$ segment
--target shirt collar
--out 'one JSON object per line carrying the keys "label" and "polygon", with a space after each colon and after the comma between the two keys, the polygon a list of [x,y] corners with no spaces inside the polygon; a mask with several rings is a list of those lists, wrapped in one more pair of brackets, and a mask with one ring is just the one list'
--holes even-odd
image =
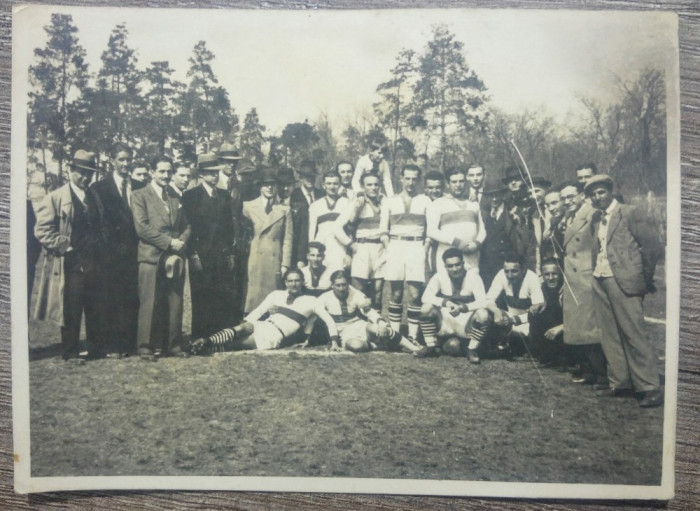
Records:
{"label": "shirt collar", "polygon": [[74,194],[83,202],[85,202],[86,193],[85,190],[81,189],[75,185],[72,181],[69,181],[69,184]]}
{"label": "shirt collar", "polygon": [[158,185],[155,180],[152,180],[150,184],[152,184],[151,185],[158,195],[160,197],[162,197],[163,193],[163,188]]}
{"label": "shirt collar", "polygon": [[613,199],[611,203],[605,211],[604,214],[609,216],[618,204],[618,201],[615,199]]}
{"label": "shirt collar", "polygon": [[200,181],[202,186],[210,197],[211,197],[213,193],[213,189],[209,184],[204,181]]}

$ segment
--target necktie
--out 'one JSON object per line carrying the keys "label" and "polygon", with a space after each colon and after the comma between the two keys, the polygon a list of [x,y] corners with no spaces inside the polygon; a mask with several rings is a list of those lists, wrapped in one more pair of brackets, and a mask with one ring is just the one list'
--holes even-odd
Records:
{"label": "necktie", "polygon": [[218,190],[215,188],[212,189],[211,198],[214,199],[216,198],[218,194]]}
{"label": "necktie", "polygon": [[604,212],[602,216],[602,217],[601,221],[602,225],[607,225],[608,221],[608,217],[607,213]]}
{"label": "necktie", "polygon": [[497,219],[497,208],[492,208],[491,212],[491,216],[493,219]]}
{"label": "necktie", "polygon": [[129,206],[128,193],[127,186],[127,182],[126,178],[123,178],[121,184],[121,194],[123,199],[127,206]]}
{"label": "necktie", "polygon": [[265,213],[269,215],[272,210],[272,199],[268,199],[267,203],[265,207]]}
{"label": "necktie", "polygon": [[168,202],[168,194],[166,189],[162,187],[161,192],[161,196],[162,200],[166,203]]}
{"label": "necktie", "polygon": [[325,268],[323,267],[319,267],[317,271],[311,269],[312,286],[313,288],[317,288],[319,284],[321,274]]}

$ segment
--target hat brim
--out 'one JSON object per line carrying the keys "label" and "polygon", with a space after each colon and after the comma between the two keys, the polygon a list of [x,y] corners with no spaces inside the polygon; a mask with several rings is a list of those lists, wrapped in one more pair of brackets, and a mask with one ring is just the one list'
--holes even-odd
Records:
{"label": "hat brim", "polygon": [[243,156],[238,155],[240,156],[219,156],[220,161],[221,160],[230,161],[238,161],[244,158],[243,157]]}
{"label": "hat brim", "polygon": [[213,166],[209,166],[202,168],[201,167],[197,170],[201,173],[212,172],[217,172],[226,168],[226,165],[218,164],[220,165]]}
{"label": "hat brim", "polygon": [[97,172],[98,170],[97,168],[82,164],[73,162],[70,167],[76,170],[80,170],[92,172]]}

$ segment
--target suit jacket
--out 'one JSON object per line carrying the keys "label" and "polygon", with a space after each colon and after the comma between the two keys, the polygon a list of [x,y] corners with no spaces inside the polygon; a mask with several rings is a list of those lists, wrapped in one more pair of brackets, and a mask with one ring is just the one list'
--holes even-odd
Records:
{"label": "suit jacket", "polygon": [[[310,204],[307,200],[301,188],[295,188],[292,192],[290,196],[290,203],[298,203],[302,202],[306,204],[307,208]],[[314,200],[318,199],[325,196],[325,191],[318,188],[313,189],[314,196]]]}
{"label": "suit jacket", "polygon": [[201,185],[184,192],[181,201],[188,222],[191,228],[191,236],[189,244],[188,254],[198,254],[204,270],[222,267],[223,262],[229,257],[233,243],[234,229],[229,196],[225,191],[217,190],[216,197],[210,197],[205,188]]}
{"label": "suit jacket", "polygon": [[489,208],[482,212],[483,221],[486,231],[486,236],[482,245],[480,255],[480,268],[483,278],[490,282],[497,273],[502,269],[505,256],[510,252],[514,252],[524,256],[527,250],[527,229],[516,225],[505,206],[497,221],[491,217]]}
{"label": "suit jacket", "polygon": [[[305,196],[300,188],[297,188],[292,191],[289,201],[292,216],[293,228],[292,255],[292,264],[295,265],[300,261],[306,261],[306,256],[308,249],[309,205]],[[316,199],[325,196],[325,191],[314,188],[314,196]]]}
{"label": "suit jacket", "polygon": [[[611,270],[617,283],[624,292],[629,295],[644,295],[653,285],[653,279],[656,265],[663,251],[663,247],[654,233],[650,228],[649,220],[640,208],[624,204],[618,204],[613,210],[609,217],[606,244],[607,255]],[[591,227],[594,238],[594,247],[591,254],[592,266],[595,269],[596,259],[600,246],[597,234],[603,214],[599,209],[593,214]]]}
{"label": "suit jacket", "polygon": [[[41,201],[36,209],[36,224],[34,230],[34,234],[44,249],[45,256],[35,309],[33,315],[34,319],[51,320],[64,325],[63,308],[63,295],[65,280],[63,257],[70,246],[74,213],[70,185],[67,184],[50,193]],[[85,194],[91,194],[98,209],[96,213],[99,219],[103,217],[103,207],[89,188]]]}
{"label": "suit jacket", "polygon": [[251,311],[273,290],[277,289],[277,280],[274,276],[279,275],[281,266],[289,267],[292,262],[292,244],[293,230],[290,206],[275,204],[269,214],[265,213],[266,200],[262,197],[243,203],[243,215],[250,221],[253,230],[248,265],[248,285],[245,311]]}
{"label": "suit jacket", "polygon": [[[136,269],[138,238],[135,230],[133,216],[131,211],[123,199],[112,174],[95,183],[91,187],[101,203],[104,214],[102,225],[105,239],[102,264],[106,279],[121,279],[125,278],[124,271],[131,271],[135,279]],[[136,190],[132,187],[132,197]]]}
{"label": "suit jacket", "polygon": [[138,263],[145,263],[158,264],[161,255],[168,250],[172,239],[180,239],[186,243],[190,235],[190,229],[185,219],[178,200],[168,196],[167,206],[152,186],[148,185],[132,193],[132,205],[135,228],[139,238],[138,251]]}

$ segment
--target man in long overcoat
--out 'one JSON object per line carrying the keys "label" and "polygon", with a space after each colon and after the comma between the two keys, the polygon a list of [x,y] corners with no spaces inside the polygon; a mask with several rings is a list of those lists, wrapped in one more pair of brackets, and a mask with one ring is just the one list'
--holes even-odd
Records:
{"label": "man in long overcoat", "polygon": [[252,201],[245,202],[243,206],[243,215],[251,222],[253,231],[248,264],[248,282],[245,311],[249,312],[256,308],[270,292],[280,287],[281,277],[291,265],[292,259],[292,246],[293,228],[290,207],[276,203],[276,175],[273,169],[267,168],[261,172],[261,181],[260,196]]}
{"label": "man in long overcoat", "polygon": [[89,356],[94,357],[100,355],[100,313],[98,294],[102,284],[98,264],[98,252],[103,240],[101,228],[102,208],[95,194],[87,187],[96,169],[95,154],[79,149],[75,154],[71,164],[69,183],[50,193],[41,201],[36,211],[35,235],[45,250],[45,257],[34,315],[34,319],[55,321],[61,325],[61,337],[64,359],[80,361],[79,339],[82,316],[85,312]]}
{"label": "man in long overcoat", "polygon": [[188,247],[190,280],[192,299],[192,336],[197,338],[209,335],[233,323],[233,269],[234,263],[232,254],[233,244],[233,222],[228,191],[216,188],[220,170],[226,167],[214,153],[205,153],[198,156],[198,169],[201,179],[200,185],[183,193],[182,204],[187,219],[191,228],[191,235]]}
{"label": "man in long overcoat", "polygon": [[567,224],[563,237],[564,261],[563,309],[564,343],[572,347],[574,361],[582,363],[582,374],[574,377],[574,383],[601,384],[606,383],[606,361],[600,345],[600,326],[596,316],[593,304],[593,284],[591,254],[594,242],[591,227],[591,219],[595,210],[588,201],[580,203],[570,196],[576,193],[576,186],[570,185],[564,187],[561,193],[567,208],[564,219]]}

